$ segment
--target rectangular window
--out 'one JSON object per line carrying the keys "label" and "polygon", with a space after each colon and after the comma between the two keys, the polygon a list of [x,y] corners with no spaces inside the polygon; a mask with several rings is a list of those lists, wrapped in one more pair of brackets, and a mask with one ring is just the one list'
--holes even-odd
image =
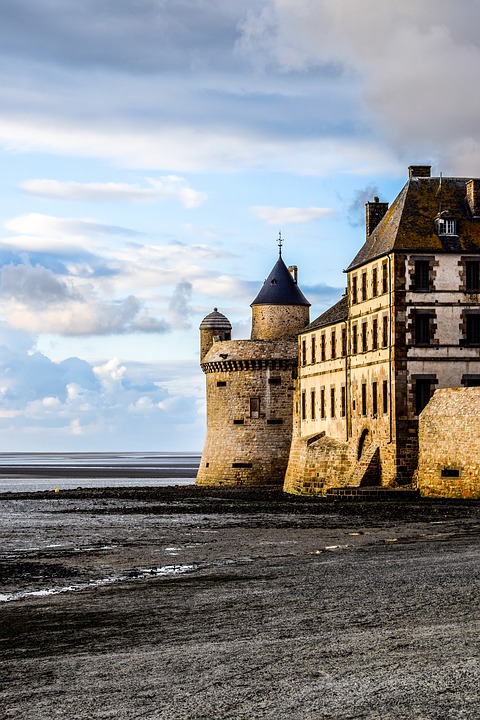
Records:
{"label": "rectangular window", "polygon": [[426,346],[431,344],[430,332],[431,322],[433,316],[429,314],[416,312],[414,321],[415,325],[414,329],[415,345]]}
{"label": "rectangular window", "polygon": [[325,389],[323,386],[320,391],[320,413],[321,419],[325,419],[326,417],[325,395]]}
{"label": "rectangular window", "polygon": [[336,331],[332,329],[331,336],[331,358],[334,359],[336,358]]}
{"label": "rectangular window", "polygon": [[346,328],[342,328],[342,338],[341,342],[342,350],[342,356],[346,356],[347,352],[347,335]]}
{"label": "rectangular window", "polygon": [[480,292],[480,261],[465,261],[466,279],[466,292]]}
{"label": "rectangular window", "polygon": [[378,407],[377,382],[372,382],[372,413],[375,417],[376,416],[378,412]]}
{"label": "rectangular window", "polygon": [[306,420],[306,393],[307,392],[303,391],[301,397],[301,416],[302,420]]}
{"label": "rectangular window", "polygon": [[341,387],[341,417],[345,417],[346,413],[346,388],[343,384]]}
{"label": "rectangular window", "polygon": [[382,341],[383,347],[387,347],[389,343],[388,342],[388,318],[385,314],[382,319]]}
{"label": "rectangular window", "polygon": [[321,334],[321,359],[323,363],[326,359],[326,341],[325,334]]}
{"label": "rectangular window", "polygon": [[475,346],[480,345],[480,313],[471,313],[466,315],[466,345],[473,345]]}
{"label": "rectangular window", "polygon": [[388,381],[384,380],[382,384],[382,394],[383,408],[383,412],[384,414],[388,414]]}
{"label": "rectangular window", "polygon": [[362,301],[365,301],[367,298],[367,273],[363,271],[362,276]]}
{"label": "rectangular window", "polygon": [[357,354],[358,350],[358,342],[357,329],[357,325],[353,325],[352,328],[352,354]]}
{"label": "rectangular window", "polygon": [[417,379],[415,385],[415,413],[418,415],[424,408],[428,403],[431,397],[432,393],[432,381],[428,379]]}
{"label": "rectangular window", "polygon": [[227,384],[226,381],[217,381],[216,385],[218,386],[216,387],[226,387]]}
{"label": "rectangular window", "polygon": [[252,397],[251,399],[250,397],[250,418],[258,419],[260,416],[260,398],[256,397]]}
{"label": "rectangular window", "polygon": [[388,267],[387,263],[383,263],[382,266],[382,293],[385,294],[388,292]]}
{"label": "rectangular window", "polygon": [[365,322],[363,323],[362,324],[362,352],[367,352],[367,323]]}
{"label": "rectangular window", "polygon": [[367,387],[365,383],[363,383],[361,387],[361,414],[366,417],[367,411]]}
{"label": "rectangular window", "polygon": [[311,339],[311,363],[315,365],[316,359],[316,337],[314,334]]}
{"label": "rectangular window", "polygon": [[331,387],[330,392],[330,414],[333,419],[335,416],[335,387]]}
{"label": "rectangular window", "polygon": [[378,346],[378,319],[374,317],[372,325],[372,348],[373,350],[377,350]]}
{"label": "rectangular window", "polygon": [[301,351],[302,365],[305,366],[307,362],[307,353],[306,340],[302,339],[301,347]]}
{"label": "rectangular window", "polygon": [[315,390],[311,390],[311,419],[315,421],[316,415],[316,395]]}
{"label": "rectangular window", "polygon": [[430,276],[429,278],[430,262],[427,260],[415,260],[414,290],[418,292],[426,292],[430,290]]}
{"label": "rectangular window", "polygon": [[272,377],[268,379],[268,384],[271,385],[281,385],[281,378],[279,377]]}
{"label": "rectangular window", "polygon": [[372,271],[372,297],[376,297],[378,293],[378,271],[376,267],[374,267]]}
{"label": "rectangular window", "polygon": [[358,298],[357,277],[353,275],[352,280],[352,304],[357,304],[358,300]]}

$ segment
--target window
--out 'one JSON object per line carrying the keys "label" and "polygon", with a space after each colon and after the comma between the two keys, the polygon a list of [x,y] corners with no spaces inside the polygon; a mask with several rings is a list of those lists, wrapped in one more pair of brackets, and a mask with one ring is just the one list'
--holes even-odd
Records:
{"label": "window", "polygon": [[352,328],[352,354],[357,354],[358,350],[358,344],[357,329],[357,325],[353,325]]}
{"label": "window", "polygon": [[362,276],[362,301],[365,301],[367,298],[367,273],[363,271]]}
{"label": "window", "polygon": [[363,323],[362,324],[362,352],[367,352],[367,323],[365,322]]}
{"label": "window", "polygon": [[382,319],[382,341],[383,347],[387,347],[388,345],[388,318],[385,314]]}
{"label": "window", "polygon": [[326,343],[325,334],[321,334],[321,359],[323,363],[326,359]]}
{"label": "window", "polygon": [[335,359],[336,357],[336,331],[332,329],[331,336],[331,359]]}
{"label": "window", "polygon": [[260,398],[256,397],[252,397],[251,399],[250,397],[250,418],[257,419],[260,417]]}
{"label": "window", "polygon": [[466,386],[467,387],[479,387],[480,385],[480,374],[475,374],[477,375],[463,375],[462,378],[462,385]]}
{"label": "window", "polygon": [[335,416],[335,388],[333,385],[330,390],[330,414],[333,419]]}
{"label": "window", "polygon": [[373,350],[377,350],[378,346],[378,319],[374,317],[372,324],[372,348]]}
{"label": "window", "polygon": [[314,334],[311,339],[311,363],[315,365],[316,359],[316,337]]}
{"label": "window", "polygon": [[352,280],[352,304],[356,304],[358,301],[357,281],[357,277],[353,275]]}
{"label": "window", "polygon": [[342,328],[341,344],[341,348],[342,356],[345,356],[347,353],[347,335],[346,328]]}
{"label": "window", "polygon": [[321,419],[325,419],[326,417],[325,396],[325,389],[323,386],[320,391],[320,415]]}
{"label": "window", "polygon": [[378,412],[378,405],[377,386],[377,382],[373,381],[375,382],[372,382],[372,413],[375,417],[376,416]]}
{"label": "window", "polygon": [[388,292],[388,267],[387,263],[383,263],[382,266],[382,293],[385,294]]}
{"label": "window", "polygon": [[383,408],[383,412],[384,414],[388,414],[388,381],[384,380],[382,384],[382,392]]}
{"label": "window", "polygon": [[268,384],[271,385],[281,385],[281,378],[279,377],[270,377],[268,380]]}
{"label": "window", "polygon": [[456,235],[456,219],[439,218],[436,222],[437,226],[437,230],[439,235]]}
{"label": "window", "polygon": [[367,387],[365,383],[363,383],[361,387],[361,414],[366,417],[367,411]]}
{"label": "window", "polygon": [[466,315],[466,345],[473,345],[475,346],[480,345],[480,313],[470,313]]}
{"label": "window", "polygon": [[465,261],[466,281],[466,292],[480,292],[480,261],[476,260],[471,261]]}
{"label": "window", "polygon": [[374,267],[372,271],[372,297],[376,297],[378,293],[378,271],[376,267]]}
{"label": "window", "polygon": [[415,260],[414,290],[418,292],[426,292],[430,290],[430,262],[427,260]]}
{"label": "window", "polygon": [[426,346],[431,344],[431,322],[434,316],[431,314],[416,312],[414,320],[414,333],[415,345]]}
{"label": "window", "polygon": [[219,387],[226,387],[227,384],[226,381],[217,381],[216,386]]}
{"label": "window", "polygon": [[307,392],[303,391],[301,397],[301,414],[302,420],[306,420],[306,393]]}
{"label": "window", "polygon": [[341,385],[341,417],[345,417],[346,413],[346,389],[345,385]]}
{"label": "window", "polygon": [[305,366],[307,361],[307,356],[306,341],[304,338],[302,341],[301,347],[302,365]]}
{"label": "window", "polygon": [[316,415],[316,395],[315,390],[311,390],[311,419],[315,421]]}
{"label": "window", "polygon": [[418,416],[428,403],[431,397],[432,393],[432,380],[428,379],[417,379],[415,383],[415,412]]}

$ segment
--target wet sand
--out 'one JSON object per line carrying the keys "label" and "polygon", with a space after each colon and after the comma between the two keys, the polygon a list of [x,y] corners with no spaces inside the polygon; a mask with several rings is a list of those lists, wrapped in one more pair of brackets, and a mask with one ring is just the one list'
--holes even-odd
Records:
{"label": "wet sand", "polygon": [[180,486],[168,488],[78,490],[1,496],[0,563],[0,718],[59,718],[172,719],[283,718],[464,720],[480,717],[479,679],[479,571],[480,502],[415,501],[405,502],[342,502],[292,498],[272,489],[246,492]]}

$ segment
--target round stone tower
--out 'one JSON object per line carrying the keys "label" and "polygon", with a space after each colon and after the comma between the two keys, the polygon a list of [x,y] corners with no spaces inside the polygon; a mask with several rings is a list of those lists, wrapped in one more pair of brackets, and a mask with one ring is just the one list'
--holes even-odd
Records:
{"label": "round stone tower", "polygon": [[302,331],[309,322],[309,310],[310,304],[297,285],[297,266],[287,268],[282,258],[280,249],[279,257],[257,296],[251,305],[252,311],[252,323],[251,340],[273,340]]}
{"label": "round stone tower", "polygon": [[279,258],[252,305],[252,335],[250,340],[230,340],[231,326],[227,318],[216,310],[205,318],[200,325],[201,366],[206,376],[207,434],[196,482],[201,485],[283,485],[289,455],[292,433],[294,381],[296,377],[298,354],[297,334],[309,321],[309,304],[296,284],[296,280],[284,264],[280,254]]}

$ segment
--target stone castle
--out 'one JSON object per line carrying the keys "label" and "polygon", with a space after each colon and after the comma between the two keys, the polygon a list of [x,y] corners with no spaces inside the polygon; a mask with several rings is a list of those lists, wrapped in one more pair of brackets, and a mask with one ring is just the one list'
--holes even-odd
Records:
{"label": "stone castle", "polygon": [[480,497],[480,179],[432,177],[428,166],[410,166],[408,181],[391,206],[377,198],[366,204],[366,240],[346,271],[346,293],[335,305],[309,324],[309,304],[297,284],[297,268],[285,266],[281,254],[252,305],[251,340],[232,340],[229,320],[215,309],[200,323],[201,366],[207,377],[207,436],[197,479],[197,484],[280,485],[289,493],[327,494],[365,488],[418,488],[422,494],[455,497]]}

